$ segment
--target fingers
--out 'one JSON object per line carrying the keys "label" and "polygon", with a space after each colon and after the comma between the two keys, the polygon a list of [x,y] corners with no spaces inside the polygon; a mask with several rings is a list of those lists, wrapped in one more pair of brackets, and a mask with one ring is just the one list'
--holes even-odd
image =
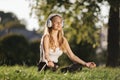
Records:
{"label": "fingers", "polygon": [[91,63],[89,62],[88,62],[84,65],[89,68]]}
{"label": "fingers", "polygon": [[54,63],[53,62],[49,62],[48,65],[48,67],[54,67]]}
{"label": "fingers", "polygon": [[96,66],[97,65],[93,62],[87,62],[86,65],[86,67],[91,68],[95,68]]}
{"label": "fingers", "polygon": [[96,66],[97,65],[93,62],[92,61],[89,67],[91,68],[95,68]]}

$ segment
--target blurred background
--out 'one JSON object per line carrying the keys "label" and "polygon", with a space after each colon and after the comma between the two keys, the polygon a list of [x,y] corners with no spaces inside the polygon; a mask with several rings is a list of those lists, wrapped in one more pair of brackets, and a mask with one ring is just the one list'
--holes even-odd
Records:
{"label": "blurred background", "polygon": [[[73,51],[77,56],[86,61],[92,61],[96,62],[97,66],[105,66],[116,67],[120,66],[120,27],[119,23],[120,15],[119,17],[120,11],[120,1],[118,0],[65,0],[11,0],[13,1],[7,0],[0,0],[0,65],[14,65],[18,64],[21,65],[36,66],[40,58],[39,51],[40,40],[43,33],[44,26],[48,16],[52,13],[58,13],[62,15],[64,20],[64,28],[63,28],[65,36],[68,40],[71,47]],[[63,54],[59,59],[60,59],[59,64],[66,65],[70,64],[71,62],[66,55]]]}

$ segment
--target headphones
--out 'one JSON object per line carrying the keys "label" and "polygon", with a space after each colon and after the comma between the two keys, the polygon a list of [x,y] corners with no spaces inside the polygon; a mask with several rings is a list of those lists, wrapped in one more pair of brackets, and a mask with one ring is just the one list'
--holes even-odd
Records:
{"label": "headphones", "polygon": [[[52,23],[51,19],[56,16],[58,16],[62,18],[62,16],[58,14],[52,14],[52,16],[51,14],[47,20],[47,27],[50,28],[52,27]],[[63,19],[61,25],[62,23],[62,28],[64,25]]]}

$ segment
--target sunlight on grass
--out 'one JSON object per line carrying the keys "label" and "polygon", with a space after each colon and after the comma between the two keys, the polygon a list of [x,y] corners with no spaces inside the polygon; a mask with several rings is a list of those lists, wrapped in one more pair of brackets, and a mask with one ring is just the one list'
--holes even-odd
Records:
{"label": "sunlight on grass", "polygon": [[37,67],[35,66],[28,67],[26,66],[21,66],[15,65],[17,66],[1,66],[0,69],[0,80],[120,80],[120,68],[112,68],[98,67],[94,69],[83,68],[83,70],[81,71],[71,73],[67,72],[68,73],[62,73],[58,70],[57,72],[53,72],[49,70],[44,72],[45,71],[39,72],[37,71]]}

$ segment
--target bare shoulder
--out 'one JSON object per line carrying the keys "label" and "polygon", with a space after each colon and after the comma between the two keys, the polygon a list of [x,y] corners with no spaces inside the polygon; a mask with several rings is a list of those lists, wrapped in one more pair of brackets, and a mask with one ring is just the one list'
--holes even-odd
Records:
{"label": "bare shoulder", "polygon": [[63,38],[65,43],[68,42],[66,37]]}
{"label": "bare shoulder", "polygon": [[43,38],[44,41],[48,40],[47,41],[49,40],[49,35],[45,35]]}
{"label": "bare shoulder", "polygon": [[66,39],[64,36],[64,45],[67,45],[68,43],[67,37]]}

